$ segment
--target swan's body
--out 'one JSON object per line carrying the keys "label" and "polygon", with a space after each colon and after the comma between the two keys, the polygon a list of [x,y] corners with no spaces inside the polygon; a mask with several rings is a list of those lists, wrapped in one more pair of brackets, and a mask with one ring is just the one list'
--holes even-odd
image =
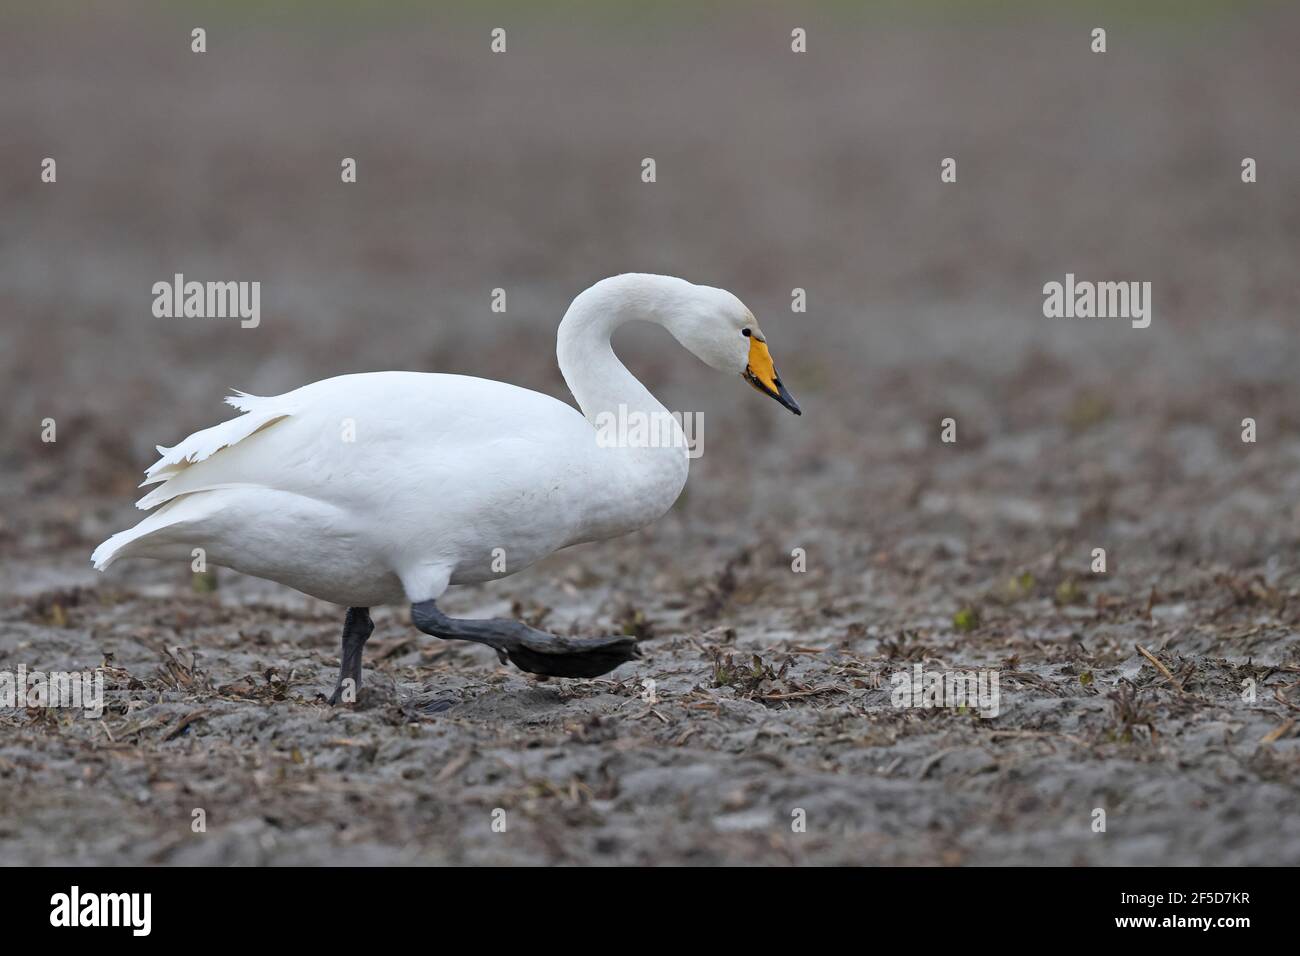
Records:
{"label": "swan's body", "polygon": [[[207,562],[272,580],[342,606],[374,606],[437,597],[446,585],[478,583],[518,571],[562,547],[626,533],[653,521],[672,505],[685,483],[688,461],[683,448],[627,449],[598,447],[593,426],[574,408],[540,393],[494,381],[457,375],[381,372],[333,377],[273,398],[236,398],[246,415],[229,423],[248,436],[175,472],[141,501],[141,506],[163,505],[152,517],[109,541],[94,557],[99,566],[126,555],[191,561],[191,549],[202,546]],[[180,459],[219,436],[200,431],[163,455],[162,463]]]}
{"label": "swan's body", "polygon": [[670,508],[686,483],[688,456],[681,430],[657,447],[608,447],[596,439],[601,413],[669,414],[614,356],[609,337],[619,324],[640,318],[658,322],[714,367],[731,367],[797,411],[777,377],[752,315],[729,293],[661,276],[627,275],[605,280],[578,296],[560,326],[557,351],[561,369],[583,412],[543,394],[499,382],[456,375],[397,372],[363,373],[322,380],[276,397],[237,396],[227,400],[245,414],[192,435],[170,449],[147,471],[145,484],[157,485],[138,503],[141,508],[162,507],[139,524],[106,540],[91,557],[100,570],[122,556],[188,560],[201,547],[208,562],[278,582],[328,601],[358,609],[401,602],[432,603],[451,584],[478,583],[518,571],[562,547],[624,534],[652,522]]}

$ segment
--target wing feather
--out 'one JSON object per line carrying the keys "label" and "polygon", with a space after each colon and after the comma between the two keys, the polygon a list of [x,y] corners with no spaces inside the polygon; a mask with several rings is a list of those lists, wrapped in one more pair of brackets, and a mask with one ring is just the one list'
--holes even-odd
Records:
{"label": "wing feather", "polygon": [[259,397],[238,391],[224,400],[245,414],[191,434],[177,445],[169,447],[157,446],[160,458],[145,471],[145,479],[139,487],[162,483],[137,502],[137,507],[147,510],[175,496],[165,483],[193,465],[206,459],[293,414],[294,410],[287,396]]}

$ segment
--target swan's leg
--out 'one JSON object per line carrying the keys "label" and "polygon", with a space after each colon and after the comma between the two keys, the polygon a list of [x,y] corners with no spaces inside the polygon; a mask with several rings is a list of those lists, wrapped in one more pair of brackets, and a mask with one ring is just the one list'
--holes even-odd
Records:
{"label": "swan's leg", "polygon": [[627,636],[582,639],[561,637],[509,619],[466,620],[449,618],[438,608],[433,599],[413,604],[411,608],[412,622],[421,631],[445,640],[466,640],[494,647],[503,664],[508,660],[524,671],[548,676],[595,677],[613,670],[621,664],[640,656],[635,639]]}
{"label": "swan's leg", "polygon": [[336,705],[343,699],[346,681],[351,680],[351,702],[355,701],[361,685],[363,647],[373,631],[373,623],[366,607],[350,607],[347,612],[342,635],[342,648],[340,673],[337,685],[329,700],[330,705]]}

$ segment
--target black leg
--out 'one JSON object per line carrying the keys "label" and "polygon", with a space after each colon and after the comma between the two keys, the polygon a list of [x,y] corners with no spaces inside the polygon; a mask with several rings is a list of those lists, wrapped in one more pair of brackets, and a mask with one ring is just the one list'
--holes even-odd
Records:
{"label": "black leg", "polygon": [[627,636],[596,638],[566,638],[536,629],[517,621],[506,619],[471,620],[448,618],[431,600],[411,605],[412,622],[421,631],[442,639],[471,641],[493,647],[504,664],[508,660],[524,671],[548,676],[595,677],[613,670],[622,664],[640,656],[635,639]]}
{"label": "black leg", "polygon": [[[344,700],[345,694],[350,699],[344,702],[355,702],[361,688],[362,658],[364,645],[373,632],[373,623],[366,607],[352,607],[347,610],[342,636],[341,668],[338,683],[329,700],[330,705],[335,705]],[[348,680],[352,682],[350,688],[345,685]]]}

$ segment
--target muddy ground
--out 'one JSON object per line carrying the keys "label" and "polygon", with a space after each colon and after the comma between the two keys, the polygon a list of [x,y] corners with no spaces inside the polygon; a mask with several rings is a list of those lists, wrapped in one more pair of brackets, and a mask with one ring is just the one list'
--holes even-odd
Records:
{"label": "muddy ground", "polygon": [[[5,11],[0,36],[0,400],[1,670],[105,667],[107,712],[97,721],[62,709],[0,709],[0,863],[116,864],[460,863],[1293,864],[1300,862],[1300,385],[1300,130],[1294,120],[1296,10],[1209,4],[1125,21],[1118,7],[1039,14],[1013,4],[982,15],[771,6],[744,13],[495,9],[478,19],[399,6],[380,14],[203,8],[190,17],[130,3],[117,12]],[[733,289],[760,317],[803,418],[702,367],[655,330],[619,336],[626,361],[672,408],[703,412],[705,448],[683,499],[660,523],[628,538],[572,549],[491,586],[451,591],[445,606],[461,616],[519,615],[569,633],[635,632],[645,657],[602,680],[540,680],[499,664],[486,648],[439,644],[410,627],[405,608],[377,608],[361,704],[329,709],[342,611],[268,583],[218,571],[215,591],[183,566],[128,561],[99,576],[88,567],[93,545],[136,520],[134,487],[153,450],[223,417],[229,387],[270,395],[333,373],[388,368],[464,371],[565,395],[553,358],[554,327],[572,295],[602,275],[631,270],[668,272]],[[263,282],[262,324],[153,318],[150,286],[174,275]],[[1044,318],[1041,286],[1065,276],[1152,282],[1152,322]],[[996,670],[1001,712],[893,707],[891,676],[913,668]],[[208,53],[189,52],[191,20],[208,24]],[[1109,53],[1090,53],[1088,30],[1107,24]],[[508,53],[488,53],[488,28],[507,27]],[[788,52],[792,26],[809,29],[809,53]],[[339,183],[342,156],[358,157],[359,182]],[[939,183],[939,160],[958,158],[958,183]],[[1259,182],[1241,183],[1242,157],[1258,160]],[[58,158],[56,184],[38,181],[45,156]],[[658,182],[639,181],[644,156],[657,158]],[[807,289],[808,312],[789,311],[794,287]],[[489,311],[495,287],[508,290],[508,312]],[[957,442],[939,441],[943,418],[956,419]]]}

